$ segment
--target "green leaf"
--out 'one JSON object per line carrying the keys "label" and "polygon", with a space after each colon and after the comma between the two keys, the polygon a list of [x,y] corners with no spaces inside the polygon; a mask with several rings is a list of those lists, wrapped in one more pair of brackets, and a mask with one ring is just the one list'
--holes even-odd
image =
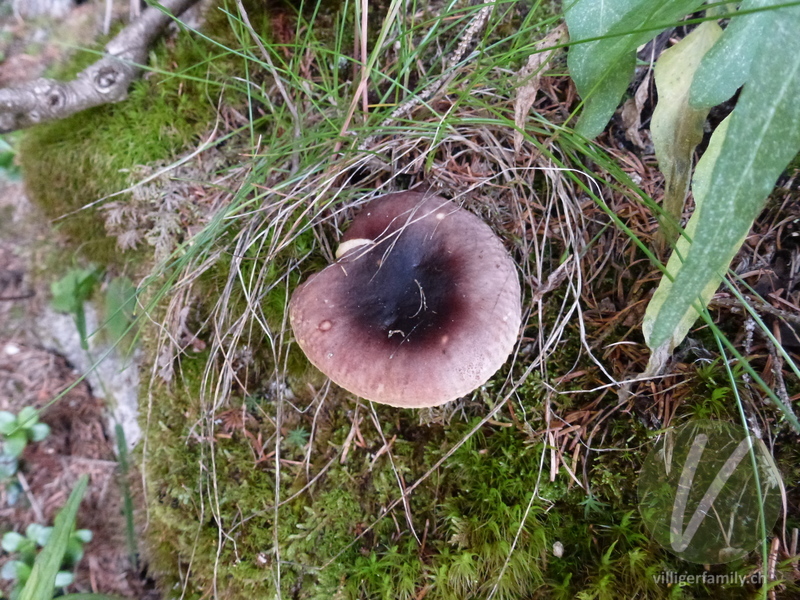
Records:
{"label": "green leaf", "polygon": [[34,542],[40,547],[44,547],[52,534],[52,527],[48,527],[37,523],[31,523],[26,529],[26,537]]}
{"label": "green leaf", "polygon": [[4,443],[4,454],[16,458],[20,456],[24,450],[28,442],[27,433],[24,429],[18,429],[16,432],[6,437]]}
{"label": "green leaf", "polygon": [[56,517],[53,532],[50,539],[35,561],[30,578],[20,596],[20,600],[41,600],[52,598],[56,577],[61,565],[75,522],[77,511],[88,484],[88,475],[82,475],[64,507]]}
{"label": "green leaf", "polygon": [[[600,134],[613,114],[633,75],[636,49],[659,33],[658,26],[667,26],[689,13],[702,4],[701,0],[672,0],[668,2],[661,0],[578,0],[565,8],[565,17],[570,35],[570,49],[568,55],[568,64],[571,76],[585,104],[584,109],[576,130],[589,139]],[[581,41],[598,37],[604,38],[585,42]]]}
{"label": "green leaf", "polygon": [[[623,95],[627,89],[635,69],[636,59],[635,53],[630,52],[618,58],[613,70],[598,81],[581,94],[584,98],[584,106],[578,123],[575,130],[588,139],[592,139],[601,133],[613,115]],[[575,80],[574,71],[573,72],[573,80]]]}
{"label": "green leaf", "polygon": [[72,269],[61,279],[51,284],[51,289],[53,296],[52,305],[56,310],[73,314],[81,342],[81,346],[84,350],[88,349],[84,302],[90,298],[95,286],[99,282],[100,272],[96,267],[89,269]]}
{"label": "green leaf", "polygon": [[7,580],[15,580],[23,585],[30,575],[31,570],[30,566],[23,561],[15,560],[7,562],[0,571],[0,578]]}
{"label": "green leaf", "polygon": [[95,268],[89,269],[71,269],[59,280],[51,284],[51,290],[53,297],[51,304],[56,311],[75,314],[90,297],[94,287],[98,281],[99,273]]}
{"label": "green leaf", "polygon": [[692,240],[667,294],[652,313],[652,325],[645,333],[649,347],[655,352],[672,347],[681,341],[680,328],[695,301],[705,307],[704,289],[722,277],[779,176],[800,149],[800,11],[799,6],[768,12],[773,15],[771,30],[762,40],[750,70],[750,76],[730,117],[730,123],[708,183],[705,195]]}
{"label": "green leaf", "polygon": [[136,306],[136,288],[131,280],[126,277],[116,277],[109,282],[105,294],[105,312],[106,316],[105,325],[107,329],[109,341],[114,345],[123,338],[132,320]]}
{"label": "green leaf", "polygon": [[[733,96],[737,89],[743,85],[748,78],[753,59],[757,54],[760,42],[771,30],[775,13],[773,9],[739,16],[734,15],[721,38],[702,60],[691,88],[690,99],[691,106],[708,108],[724,102]],[[740,10],[755,9],[785,3],[785,0],[746,0],[741,3]]]}
{"label": "green leaf", "polygon": [[[8,180],[15,181],[20,180],[20,171],[19,167],[16,163],[16,152],[13,146],[0,136],[0,178],[4,178]],[[0,56],[0,63],[6,58],[4,54]]]}
{"label": "green leaf", "polygon": [[[0,453],[0,479],[9,479],[17,473],[18,467],[18,462],[16,457],[5,452]],[[9,498],[9,504],[11,504],[11,495]]]}
{"label": "green leaf", "polygon": [[7,435],[13,432],[18,428],[18,424],[17,419],[15,415],[7,411],[0,411],[0,434]]}
{"label": "green leaf", "polygon": [[9,561],[5,563],[0,571],[0,578],[11,581],[17,579],[18,566],[25,563],[18,561]]}
{"label": "green leaf", "polygon": [[55,581],[55,587],[59,588],[64,587],[73,583],[74,579],[74,575],[72,573],[65,571],[59,571],[56,576]]}
{"label": "green leaf", "polygon": [[16,532],[8,532],[3,535],[2,541],[0,545],[2,549],[9,553],[16,552],[21,542],[25,540],[25,537],[20,534]]}
{"label": "green leaf", "polygon": [[[11,507],[15,506],[19,499],[19,498],[23,491],[18,481],[12,481],[6,483],[6,497],[7,505]],[[8,463],[4,460],[7,458],[3,455],[0,455],[0,480],[4,479],[16,473],[16,460],[14,463],[14,470],[9,476],[7,473]]]}
{"label": "green leaf", "polygon": [[89,543],[93,538],[93,531],[86,529],[81,529],[74,532],[73,536],[78,540],[83,543]]}
{"label": "green leaf", "polygon": [[652,116],[651,131],[657,159],[665,180],[665,190],[663,206],[668,218],[662,224],[662,241],[674,242],[678,232],[676,224],[680,222],[691,174],[693,151],[703,138],[703,128],[709,109],[691,109],[688,99],[694,73],[703,57],[722,34],[722,30],[715,22],[705,22],[677,44],[663,53],[655,65],[655,81],[658,94],[658,103]]}
{"label": "green leaf", "polygon": [[20,428],[27,429],[34,425],[38,420],[38,411],[34,408],[30,406],[24,406],[16,417]]}
{"label": "green leaf", "polygon": [[[679,238],[667,265],[668,276],[663,277],[646,310],[642,326],[645,339],[651,349],[656,360],[663,361],[667,359],[673,350],[685,337],[700,314],[691,306],[687,309],[679,323],[673,331],[670,342],[657,353],[658,347],[651,344],[653,326],[670,297],[673,287],[673,280],[682,267],[682,258],[688,255],[691,245],[690,241],[694,236],[705,207],[705,200],[708,194],[711,176],[725,139],[730,120],[730,115],[716,129],[703,156],[698,163],[692,183],[693,194],[695,199],[695,209],[685,228],[686,236]],[[722,276],[715,276],[708,281],[700,296],[700,301],[703,306],[707,305],[722,280]],[[654,373],[660,370],[651,357],[651,367],[655,367]],[[735,253],[734,246],[738,248],[741,240],[730,249]],[[734,256],[729,251],[729,261]]]}
{"label": "green leaf", "polygon": [[16,566],[15,572],[16,578],[18,582],[23,584],[29,580],[31,573],[31,569],[30,565],[22,561],[14,561]]}
{"label": "green leaf", "polygon": [[29,431],[31,441],[38,442],[44,440],[48,436],[50,432],[50,428],[47,424],[41,423],[37,423],[31,427]]}
{"label": "green leaf", "polygon": [[65,554],[65,562],[71,565],[77,564],[82,558],[84,554],[83,543],[73,535],[69,540]]}
{"label": "green leaf", "polygon": [[33,565],[35,559],[37,554],[37,545],[34,541],[26,537],[19,545],[16,551],[18,555],[19,560],[29,565]]}

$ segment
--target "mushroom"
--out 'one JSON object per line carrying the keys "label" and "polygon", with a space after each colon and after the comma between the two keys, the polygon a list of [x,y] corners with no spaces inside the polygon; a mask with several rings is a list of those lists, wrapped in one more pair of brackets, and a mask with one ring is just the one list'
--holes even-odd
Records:
{"label": "mushroom", "polygon": [[473,214],[440,196],[411,192],[384,195],[368,203],[355,218],[337,248],[336,262],[313,276],[295,290],[289,305],[290,322],[297,342],[313,364],[338,385],[359,396],[375,402],[406,408],[434,407],[465,395],[485,383],[506,361],[517,339],[521,320],[520,287],[516,266],[491,228]]}

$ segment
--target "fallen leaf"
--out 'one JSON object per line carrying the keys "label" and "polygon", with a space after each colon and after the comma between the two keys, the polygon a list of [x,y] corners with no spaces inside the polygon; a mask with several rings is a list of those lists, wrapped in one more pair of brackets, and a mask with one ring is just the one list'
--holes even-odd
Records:
{"label": "fallen leaf", "polygon": [[641,113],[648,96],[652,70],[648,70],[643,80],[635,92],[634,97],[624,103],[621,116],[626,138],[635,145],[642,150],[646,149],[647,144],[642,138],[639,130],[641,127]]}
{"label": "fallen leaf", "polygon": [[527,64],[518,72],[519,80],[525,83],[517,89],[517,95],[514,102],[515,114],[515,124],[518,129],[514,135],[514,142],[515,154],[520,152],[523,136],[520,130],[524,129],[526,119],[538,93],[544,68],[550,61],[554,51],[553,47],[565,42],[567,38],[566,24],[562,24],[552,30],[535,46],[536,51],[530,55]]}
{"label": "fallen leaf", "polygon": [[659,243],[662,248],[676,240],[691,175],[693,153],[703,136],[703,128],[709,108],[694,108],[689,105],[689,92],[696,72],[703,58],[722,35],[722,29],[714,22],[705,22],[677,44],[665,51],[658,60],[655,67],[655,81],[659,100],[652,117],[651,132],[659,167],[665,177],[665,188],[663,206],[666,217],[662,220],[659,235]]}

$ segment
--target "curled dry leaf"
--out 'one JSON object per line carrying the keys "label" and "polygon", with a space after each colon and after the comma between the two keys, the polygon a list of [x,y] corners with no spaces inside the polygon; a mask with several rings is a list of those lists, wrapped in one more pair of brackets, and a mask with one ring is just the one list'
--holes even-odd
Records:
{"label": "curled dry leaf", "polygon": [[[548,33],[541,41],[536,44],[536,52],[530,55],[527,63],[518,73],[520,82],[525,82],[518,88],[516,97],[514,101],[515,119],[515,124],[519,130],[524,129],[525,120],[536,99],[539,90],[543,69],[550,61],[554,51],[553,47],[565,42],[567,38],[566,24],[561,24]],[[514,142],[515,154],[519,153],[523,139],[521,131],[516,131],[514,135]]]}
{"label": "curled dry leaf", "polygon": [[696,72],[703,58],[715,44],[722,34],[722,29],[714,22],[709,21],[701,24],[685,38],[662,54],[655,67],[655,79],[659,100],[652,117],[651,130],[656,156],[665,180],[663,207],[668,217],[662,220],[658,243],[663,248],[676,241],[679,233],[676,224],[680,223],[692,170],[692,157],[695,149],[703,137],[703,127],[710,108],[694,108],[689,105],[689,93]]}
{"label": "curled dry leaf", "polygon": [[642,125],[641,120],[642,111],[649,94],[652,70],[648,70],[644,78],[641,83],[637,88],[633,98],[629,99],[624,103],[621,116],[626,138],[640,149],[647,150],[647,143],[642,137],[640,130]]}

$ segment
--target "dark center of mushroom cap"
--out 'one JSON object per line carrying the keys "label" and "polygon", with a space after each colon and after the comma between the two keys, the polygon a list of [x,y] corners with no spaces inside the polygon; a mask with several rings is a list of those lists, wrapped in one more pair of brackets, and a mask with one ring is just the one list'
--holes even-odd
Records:
{"label": "dark center of mushroom cap", "polygon": [[416,346],[438,343],[445,332],[448,324],[462,317],[465,308],[458,284],[461,266],[454,254],[448,251],[443,242],[432,227],[402,228],[397,235],[386,237],[382,243],[354,249],[343,266],[348,275],[347,280],[368,283],[358,288],[348,287],[342,306],[354,325],[373,339],[381,339],[387,348],[408,344]]}

